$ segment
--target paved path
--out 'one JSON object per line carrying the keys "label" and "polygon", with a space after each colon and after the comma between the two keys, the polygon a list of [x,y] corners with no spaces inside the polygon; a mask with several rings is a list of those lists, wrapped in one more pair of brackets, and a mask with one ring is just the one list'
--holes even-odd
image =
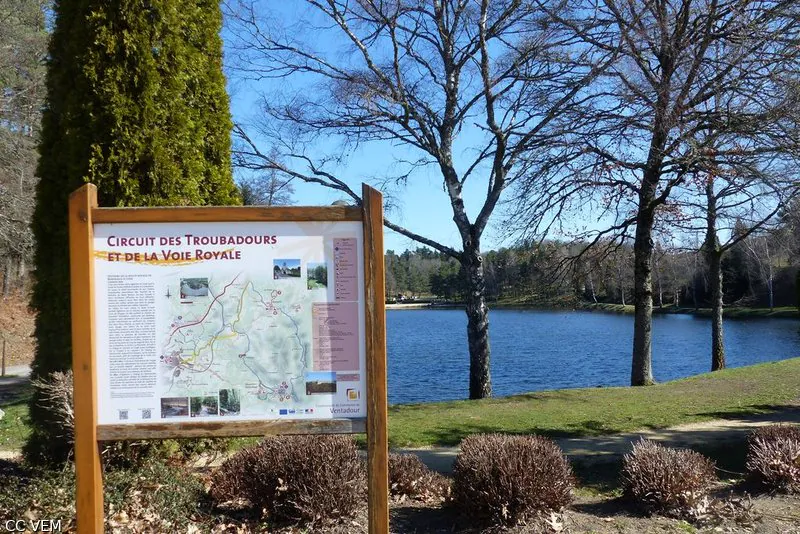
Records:
{"label": "paved path", "polygon": [[[619,461],[624,454],[630,451],[632,444],[642,438],[652,439],[668,446],[679,447],[701,446],[706,449],[724,446],[729,443],[742,442],[754,428],[771,424],[784,423],[800,423],[800,400],[772,413],[724,419],[681,425],[671,428],[584,438],[560,438],[555,440],[573,462],[592,464]],[[435,447],[433,448],[414,448],[400,449],[395,452],[415,453],[432,469],[447,474],[452,473],[452,464],[458,452],[458,447]]]}
{"label": "paved path", "polygon": [[0,376],[0,384],[2,384],[4,380],[11,378],[20,377],[28,377],[31,372],[30,366],[26,365],[19,365],[15,366],[7,366],[5,370],[6,376]]}

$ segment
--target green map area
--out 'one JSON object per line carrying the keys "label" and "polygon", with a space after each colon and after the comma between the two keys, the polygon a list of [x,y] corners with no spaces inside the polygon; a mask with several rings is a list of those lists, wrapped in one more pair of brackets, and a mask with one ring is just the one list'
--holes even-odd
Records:
{"label": "green map area", "polygon": [[261,415],[273,413],[282,407],[311,405],[306,395],[304,374],[312,368],[311,333],[311,306],[313,293],[307,289],[305,280],[277,280],[268,274],[258,278],[239,273],[225,277],[171,279],[167,293],[170,300],[168,323],[162,333],[161,362],[161,396],[168,397],[215,395],[226,389],[241,399],[241,415]]}

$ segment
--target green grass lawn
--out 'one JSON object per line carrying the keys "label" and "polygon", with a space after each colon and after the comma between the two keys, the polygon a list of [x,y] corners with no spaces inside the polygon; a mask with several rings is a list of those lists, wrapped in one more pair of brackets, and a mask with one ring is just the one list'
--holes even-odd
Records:
{"label": "green grass lawn", "polygon": [[495,399],[392,406],[389,411],[389,435],[393,447],[454,445],[469,434],[484,432],[535,433],[551,436],[588,436],[632,431],[644,428],[663,428],[680,424],[737,415],[767,412],[800,397],[800,358],[727,370],[647,387],[632,388],[626,387],[555,390]]}
{"label": "green grass lawn", "polygon": [[[455,445],[467,435],[482,432],[534,433],[552,436],[590,436],[638,430],[644,428],[662,428],[687,423],[739,415],[768,412],[800,397],[800,358],[716,372],[648,387],[634,388],[625,387],[555,390],[480,401],[462,401],[392,406],[389,410],[390,443],[393,447]],[[0,450],[20,450],[29,432],[27,421],[27,402],[31,391],[27,387],[0,403],[6,415],[0,422]]]}
{"label": "green grass lawn", "polygon": [[0,408],[5,412],[5,416],[0,420],[0,450],[20,450],[29,434],[30,430],[28,422],[28,402],[31,393],[30,387],[16,388],[0,397]]}

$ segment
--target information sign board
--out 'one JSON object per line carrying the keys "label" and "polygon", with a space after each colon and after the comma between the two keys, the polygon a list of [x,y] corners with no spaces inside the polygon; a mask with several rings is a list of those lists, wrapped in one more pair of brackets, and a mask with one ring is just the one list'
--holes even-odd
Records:
{"label": "information sign board", "polygon": [[365,329],[363,239],[362,222],[236,222],[95,224],[94,229],[95,321],[97,340],[98,424],[130,424],[163,421],[364,418],[366,414]]}
{"label": "information sign board", "polygon": [[364,184],[361,206],[300,207],[99,208],[96,188],[89,183],[70,195],[69,216],[71,318],[73,351],[77,528],[80,533],[103,532],[103,492],[100,441],[111,440],[367,432],[369,533],[388,533],[388,460],[382,200],[380,193]]}

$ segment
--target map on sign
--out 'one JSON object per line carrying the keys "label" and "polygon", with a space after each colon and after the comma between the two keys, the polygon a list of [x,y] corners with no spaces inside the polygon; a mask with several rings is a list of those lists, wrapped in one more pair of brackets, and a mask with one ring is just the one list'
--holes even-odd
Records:
{"label": "map on sign", "polygon": [[171,299],[170,314],[165,323],[164,342],[160,355],[161,377],[164,393],[173,396],[188,396],[199,390],[240,388],[240,403],[247,407],[261,407],[244,410],[254,413],[274,412],[287,404],[308,404],[305,388],[307,374],[313,370],[311,328],[312,293],[302,286],[294,284],[282,284],[239,273],[225,277],[215,276],[201,281],[202,297],[193,296],[188,282],[175,280],[175,285],[181,285],[181,299]]}
{"label": "map on sign", "polygon": [[95,262],[99,423],[115,424],[210,419],[309,419],[364,416],[365,358],[361,223],[168,223],[95,225]]}

